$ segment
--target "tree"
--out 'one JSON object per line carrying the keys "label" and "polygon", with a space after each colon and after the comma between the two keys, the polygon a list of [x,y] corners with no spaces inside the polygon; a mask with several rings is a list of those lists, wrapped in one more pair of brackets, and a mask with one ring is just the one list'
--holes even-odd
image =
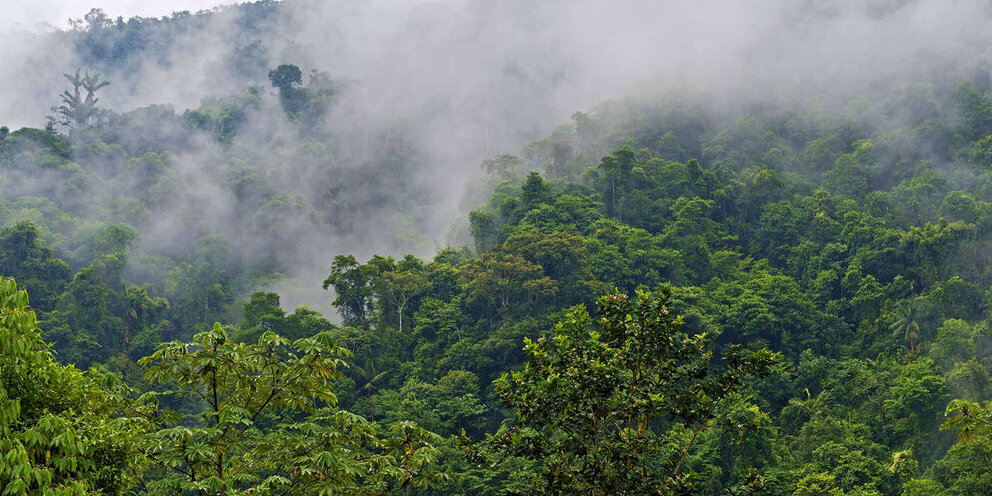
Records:
{"label": "tree", "polygon": [[123,260],[113,256],[105,256],[79,271],[59,298],[55,311],[50,314],[46,326],[46,338],[52,340],[61,359],[85,367],[107,358],[111,355],[124,349],[130,328],[124,320],[125,314],[120,306],[128,304],[126,298],[115,287],[119,281],[119,271],[123,269]]}
{"label": "tree", "polygon": [[619,219],[623,218],[617,207],[619,200],[624,194],[625,185],[628,177],[637,162],[637,158],[634,151],[628,145],[615,151],[610,155],[603,157],[599,166],[607,177],[604,194],[608,215]]}
{"label": "tree", "polygon": [[500,237],[500,226],[498,221],[493,214],[479,210],[474,210],[469,213],[469,230],[475,242],[477,252],[481,254],[499,243]]}
{"label": "tree", "polygon": [[909,344],[911,352],[916,353],[915,341],[919,336],[920,327],[918,323],[919,317],[916,307],[912,301],[903,301],[896,304],[894,311],[889,323],[889,329],[897,336],[901,334]]}
{"label": "tree", "polygon": [[[992,457],[992,416],[992,407],[989,403],[981,404],[959,399],[949,403],[946,410],[947,419],[940,429],[955,429],[957,433],[957,443],[948,450],[946,456],[934,465],[934,476],[948,489],[943,494],[992,494],[992,481],[989,477]],[[939,494],[921,492],[920,495]]]}
{"label": "tree", "polygon": [[971,161],[981,170],[988,170],[992,165],[992,135],[988,135],[972,143]]}
{"label": "tree", "polygon": [[137,484],[145,467],[143,447],[144,436],[151,429],[150,408],[130,398],[130,391],[113,376],[96,373],[85,374],[74,367],[60,365],[54,359],[47,344],[41,340],[36,315],[28,306],[28,295],[10,278],[0,279],[0,454],[0,493],[7,495],[72,495],[93,494],[116,495],[131,494],[130,490]]}
{"label": "tree", "polygon": [[[280,298],[278,294],[269,292],[255,292],[250,296],[249,301],[243,304],[242,321],[237,332],[232,336],[235,340],[245,342],[256,342],[261,335],[268,330],[284,336],[289,336],[284,326],[285,312],[280,305]],[[307,336],[293,336],[297,338]]]}
{"label": "tree", "polygon": [[740,199],[742,203],[741,209],[742,213],[752,219],[758,218],[762,209],[765,204],[775,200],[785,186],[783,182],[775,171],[765,166],[758,169],[745,170],[743,174],[744,190]]}
{"label": "tree", "polygon": [[157,324],[162,320],[159,316],[169,309],[168,299],[160,297],[151,297],[146,288],[135,286],[128,286],[122,296],[123,304],[124,342],[125,346],[131,345],[132,329],[139,333],[144,327]]}
{"label": "tree", "polygon": [[33,307],[42,312],[53,310],[57,298],[71,279],[71,272],[67,263],[53,256],[52,250],[40,242],[38,229],[31,221],[24,221],[0,229],[0,274],[14,277],[22,288],[30,290],[32,295]]}
{"label": "tree", "polygon": [[[394,270],[383,272],[377,279],[377,285],[379,294],[396,308],[398,316],[398,332],[403,333],[403,312],[410,300],[431,289],[431,281],[425,276],[422,262],[411,267],[398,267]],[[420,261],[408,254],[406,260]]]}
{"label": "tree", "polygon": [[280,102],[284,110],[291,114],[295,115],[303,110],[307,98],[306,89],[296,87],[302,84],[302,73],[298,66],[286,64],[283,64],[268,73],[268,77],[273,87],[279,88]]}
{"label": "tree", "polygon": [[78,67],[74,74],[62,74],[73,85],[71,90],[65,90],[61,96],[63,105],[54,108],[60,118],[59,123],[65,126],[88,126],[92,118],[96,116],[98,112],[96,105],[99,99],[95,95],[98,90],[110,84],[108,81],[101,81],[99,72],[92,75],[86,70],[82,76]]}
{"label": "tree", "polygon": [[992,433],[992,403],[984,405],[966,400],[956,399],[948,404],[944,415],[949,417],[941,426],[942,430],[956,429],[957,438],[959,442],[966,444],[973,442],[980,435],[984,436]]}
{"label": "tree", "polygon": [[177,397],[190,398],[203,407],[197,421],[181,420],[155,434],[150,455],[169,475],[148,485],[154,494],[195,493],[205,495],[239,494],[250,489],[261,494],[396,494],[437,481],[439,476],[432,469],[437,454],[431,443],[439,438],[407,421],[390,426],[390,436],[380,437],[374,425],[361,417],[337,408],[332,383],[343,376],[340,370],[350,353],[335,344],[326,332],[291,342],[270,331],[263,333],[256,344],[235,343],[219,323],[211,330],[197,334],[191,343],[176,342],[164,343],[154,354],[141,360],[149,381],[172,384]]}
{"label": "tree", "polygon": [[279,88],[281,94],[288,93],[296,86],[302,84],[302,72],[298,66],[289,64],[282,64],[268,73],[268,77],[273,87]]}
{"label": "tree", "polygon": [[823,473],[817,473],[806,476],[798,482],[795,490],[791,496],[843,496],[843,490],[837,487],[835,483],[835,476]]}
{"label": "tree", "polygon": [[459,273],[463,277],[470,301],[485,297],[495,297],[502,308],[510,309],[512,303],[526,292],[535,296],[543,294],[552,294],[556,289],[553,281],[544,274],[541,266],[530,262],[518,255],[505,253],[501,251],[489,251],[484,253],[477,259],[460,268]]}
{"label": "tree", "polygon": [[960,121],[962,133],[970,140],[977,140],[992,132],[992,101],[970,81],[963,81],[958,86],[955,92],[954,97]]}
{"label": "tree", "polygon": [[532,210],[542,203],[550,203],[552,199],[552,193],[551,188],[540,176],[537,172],[532,171],[528,175],[524,183],[521,187],[521,196],[520,198],[524,211]]}
{"label": "tree", "polygon": [[481,459],[520,457],[539,466],[527,494],[587,494],[591,495],[686,494],[695,486],[687,458],[701,434],[721,424],[717,409],[723,399],[735,392],[747,377],[765,375],[777,356],[766,350],[747,353],[735,345],[724,353],[720,373],[714,375],[705,335],[690,336],[680,331],[681,319],[668,310],[672,291],[666,286],[656,295],[639,291],[634,301],[619,293],[599,298],[599,328],[594,330],[584,306],[574,307],[550,336],[524,342],[528,362],[522,371],[505,374],[494,383],[495,392],[505,406],[515,409],[515,425],[483,441],[476,449]]}
{"label": "tree", "polygon": [[543,275],[554,283],[555,304],[563,304],[571,305],[584,301],[592,303],[596,295],[605,293],[610,287],[595,280],[588,266],[588,252],[580,237],[564,232],[544,232],[538,229],[520,229],[506,240],[501,248],[502,251],[523,257],[525,260],[541,267]]}
{"label": "tree", "polygon": [[330,287],[334,288],[336,296],[332,303],[339,311],[346,325],[359,326],[367,330],[370,328],[368,316],[372,312],[374,289],[373,283],[374,267],[367,265],[361,265],[353,255],[337,255],[332,264],[329,276],[324,280],[322,287],[326,290]]}
{"label": "tree", "polygon": [[914,264],[923,275],[924,282],[930,284],[943,278],[944,261],[955,253],[963,242],[971,238],[975,230],[974,225],[966,224],[962,221],[949,222],[943,218],[939,218],[937,223],[926,222],[923,226],[912,226],[900,236],[900,244],[907,254],[912,257]]}
{"label": "tree", "polygon": [[489,175],[500,181],[506,181],[517,175],[523,170],[524,164],[523,160],[513,155],[503,154],[490,159],[486,159],[481,162],[481,168]]}

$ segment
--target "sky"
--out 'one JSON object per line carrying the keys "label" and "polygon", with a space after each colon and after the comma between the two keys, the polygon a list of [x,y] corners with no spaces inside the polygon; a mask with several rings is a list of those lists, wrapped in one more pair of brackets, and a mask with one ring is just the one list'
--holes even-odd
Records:
{"label": "sky", "polygon": [[18,27],[24,29],[32,29],[46,25],[62,28],[66,28],[69,19],[81,19],[91,8],[98,7],[112,17],[122,16],[126,18],[135,16],[154,17],[168,15],[175,11],[208,9],[227,3],[237,3],[232,0],[227,2],[214,0],[45,0],[0,0],[4,14],[0,19],[0,31]]}

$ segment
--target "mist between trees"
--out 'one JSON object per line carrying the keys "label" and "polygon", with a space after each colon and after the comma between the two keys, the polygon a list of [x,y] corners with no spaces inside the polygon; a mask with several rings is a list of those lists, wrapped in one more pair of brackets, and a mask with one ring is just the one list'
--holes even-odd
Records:
{"label": "mist between trees", "polygon": [[992,105],[987,2],[883,1],[867,2],[580,2],[257,2],[159,18],[122,19],[97,9],[61,30],[4,33],[0,144],[0,267],[2,287],[0,414],[0,478],[14,493],[195,494],[593,494],[956,495],[992,493],[987,483],[990,249]]}

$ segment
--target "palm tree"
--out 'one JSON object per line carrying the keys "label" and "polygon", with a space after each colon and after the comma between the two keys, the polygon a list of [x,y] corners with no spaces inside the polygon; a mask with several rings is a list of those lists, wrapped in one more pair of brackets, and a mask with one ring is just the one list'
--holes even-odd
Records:
{"label": "palm tree", "polygon": [[352,363],[350,367],[352,371],[356,372],[355,382],[357,386],[364,384],[358,387],[355,394],[359,396],[367,392],[370,394],[374,391],[376,387],[375,383],[384,377],[388,371],[377,371],[374,361],[370,358],[365,361],[364,368]]}
{"label": "palm tree", "polygon": [[131,330],[133,325],[148,324],[151,319],[161,311],[169,308],[168,302],[165,298],[149,296],[147,289],[137,286],[130,286],[125,289],[123,301],[124,307],[124,345],[126,346],[130,344],[132,336]]}
{"label": "palm tree", "polygon": [[894,336],[903,335],[905,340],[909,342],[911,352],[915,353],[915,341],[919,336],[919,332],[920,328],[918,322],[919,313],[913,303],[909,300],[905,300],[896,304],[894,312],[890,318],[889,328],[893,333]]}
{"label": "palm tree", "polygon": [[85,126],[97,112],[96,103],[100,100],[95,95],[98,90],[110,84],[108,81],[101,81],[99,72],[92,75],[87,70],[82,76],[79,69],[73,74],[63,74],[72,86],[72,90],[65,90],[61,96],[64,105],[55,108],[62,117],[62,124],[67,126],[74,123],[78,126]]}
{"label": "palm tree", "polygon": [[[370,396],[375,392],[376,387],[376,383],[386,375],[388,371],[384,371],[378,372],[374,362],[370,357],[365,362],[363,367],[353,364],[349,367],[355,373],[355,382],[357,388],[355,392],[356,397],[366,394]],[[375,419],[375,402],[370,403],[369,419]],[[359,387],[360,384],[364,384]]]}

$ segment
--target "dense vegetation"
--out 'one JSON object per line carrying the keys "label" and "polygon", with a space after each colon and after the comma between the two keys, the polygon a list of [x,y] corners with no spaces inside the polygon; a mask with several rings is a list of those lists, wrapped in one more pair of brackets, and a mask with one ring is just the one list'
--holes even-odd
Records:
{"label": "dense vegetation", "polygon": [[[244,50],[233,61],[255,85],[181,113],[163,105],[116,113],[99,107],[102,78],[206,15],[111,22],[95,13],[70,33],[93,68],[66,73],[67,87],[46,128],[0,129],[0,385],[0,494],[712,494],[946,496],[991,494],[992,398],[992,81],[982,64],[888,87],[845,103],[741,101],[731,109],[710,104],[705,95],[633,98],[601,104],[515,154],[484,160],[485,179],[471,186],[471,198],[485,198],[468,216],[473,246],[444,248],[427,261],[416,256],[323,254],[336,324],[310,307],[283,310],[279,294],[263,290],[317,249],[305,245],[311,231],[346,237],[368,209],[396,212],[396,223],[385,227],[396,246],[421,247],[417,227],[424,194],[414,179],[418,154],[401,130],[391,130],[358,150],[330,127],[341,85],[315,70],[304,86],[302,69]],[[238,7],[258,21],[277,4],[264,2]],[[372,198],[351,191],[359,183],[380,193]]]}

